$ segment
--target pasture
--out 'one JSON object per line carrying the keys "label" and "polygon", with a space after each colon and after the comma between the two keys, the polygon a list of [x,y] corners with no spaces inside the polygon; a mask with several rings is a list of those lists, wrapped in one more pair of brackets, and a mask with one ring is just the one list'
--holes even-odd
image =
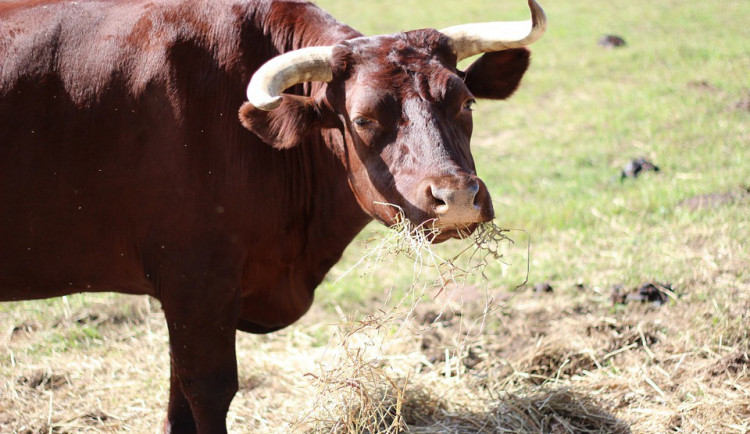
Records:
{"label": "pasture", "polygon": [[[551,25],[546,35],[532,47],[532,64],[515,96],[504,102],[479,101],[475,109],[473,148],[479,175],[489,184],[499,225],[511,240],[493,239],[476,252],[469,239],[406,253],[388,230],[375,224],[366,228],[317,290],[314,308],[294,326],[266,336],[237,335],[240,387],[229,412],[228,427],[235,433],[338,432],[703,432],[750,432],[750,50],[749,1],[679,2],[673,0],[584,2],[548,0],[542,3]],[[112,294],[87,294],[47,300],[0,304],[0,433],[158,432],[165,414],[169,383],[168,333],[157,300]],[[367,35],[426,27],[440,28],[464,22],[526,19],[529,10],[523,0],[370,1],[319,0],[318,5]],[[646,158],[661,169],[623,177],[622,167],[636,158]],[[605,34],[620,35],[627,44],[614,49],[597,43]]]}

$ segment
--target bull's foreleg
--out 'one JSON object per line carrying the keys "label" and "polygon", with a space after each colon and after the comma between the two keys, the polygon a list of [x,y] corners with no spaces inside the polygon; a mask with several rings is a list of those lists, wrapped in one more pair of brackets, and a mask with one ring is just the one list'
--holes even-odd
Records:
{"label": "bull's foreleg", "polygon": [[236,356],[235,351],[235,334],[239,302],[239,297],[228,300],[213,292],[196,297],[196,293],[184,292],[176,299],[162,301],[169,330],[171,366],[170,398],[167,417],[164,428],[165,433],[226,433],[226,416],[230,403],[238,388]]}
{"label": "bull's foreleg", "polygon": [[180,381],[175,371],[173,361],[171,365],[170,387],[170,391],[168,408],[164,426],[164,430],[165,434],[182,433],[197,433],[195,421],[190,404],[183,393]]}

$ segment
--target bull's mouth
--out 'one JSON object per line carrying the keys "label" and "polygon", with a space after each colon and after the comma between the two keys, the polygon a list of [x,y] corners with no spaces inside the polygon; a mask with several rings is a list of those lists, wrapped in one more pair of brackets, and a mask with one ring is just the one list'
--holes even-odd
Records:
{"label": "bull's mouth", "polygon": [[[430,219],[418,225],[414,225],[412,229],[407,231],[412,236],[423,239],[432,244],[438,244],[451,239],[464,239],[472,235],[481,223],[477,222],[462,224],[454,224],[442,226],[439,224],[439,220],[434,219]],[[404,223],[398,223],[390,227],[401,231],[404,228],[399,226]]]}
{"label": "bull's mouth", "polygon": [[450,239],[464,239],[470,236],[476,229],[479,225],[479,223],[472,223],[465,225],[458,225],[447,227],[435,227],[429,235],[428,239],[431,243],[436,244],[441,243]]}
{"label": "bull's mouth", "polygon": [[439,217],[426,218],[426,220],[424,215],[418,216],[415,220],[414,216],[407,217],[401,208],[395,205],[391,205],[396,211],[385,216],[375,215],[373,216],[382,223],[399,232],[422,239],[430,243],[435,244],[441,243],[451,239],[464,239],[472,235],[481,224],[492,220],[494,215],[487,216],[483,215],[476,221],[466,223],[450,222],[443,222]]}

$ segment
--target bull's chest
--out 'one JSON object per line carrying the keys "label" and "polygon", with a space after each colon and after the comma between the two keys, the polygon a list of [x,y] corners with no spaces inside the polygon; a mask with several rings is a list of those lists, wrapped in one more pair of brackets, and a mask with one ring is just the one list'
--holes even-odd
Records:
{"label": "bull's chest", "polygon": [[242,304],[240,316],[240,321],[255,326],[259,329],[254,331],[251,326],[242,327],[238,328],[253,332],[273,331],[287,326],[295,322],[307,312],[313,302],[314,290],[321,281],[330,267],[336,261],[330,260],[324,261],[300,261],[289,263],[273,263],[262,261],[250,263],[246,268],[242,288]]}

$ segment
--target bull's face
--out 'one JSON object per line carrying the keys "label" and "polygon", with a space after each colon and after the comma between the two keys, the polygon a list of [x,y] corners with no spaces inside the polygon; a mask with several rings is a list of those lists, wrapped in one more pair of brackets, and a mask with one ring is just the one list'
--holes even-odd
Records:
{"label": "bull's face", "polygon": [[[514,48],[501,51],[477,50],[476,40],[470,38],[469,50],[454,39],[434,30],[420,30],[393,35],[356,38],[332,47],[315,47],[310,49],[313,57],[302,81],[316,80],[328,83],[315,89],[311,98],[271,95],[264,112],[254,107],[264,105],[263,98],[256,98],[250,85],[248,92],[252,104],[246,104],[241,111],[242,123],[276,148],[289,148],[309,136],[305,131],[322,131],[348,170],[350,187],[363,210],[386,225],[393,225],[406,218],[415,226],[439,233],[432,241],[440,241],[469,234],[479,223],[492,220],[494,213],[488,189],[477,175],[470,147],[472,128],[472,107],[478,98],[505,99],[514,92],[528,66],[529,52],[524,48]],[[457,59],[483,51],[489,51],[464,72],[456,68]],[[282,90],[290,85],[276,75],[274,79],[283,83],[273,85]],[[537,10],[532,21],[540,21]],[[303,129],[289,133],[288,128]]]}
{"label": "bull's face", "polygon": [[[495,215],[487,188],[478,177],[470,149],[470,139],[472,131],[472,107],[477,97],[465,82],[466,75],[455,68],[456,61],[445,36],[435,31],[424,30],[391,36],[358,39],[347,42],[336,48],[333,55],[333,79],[328,86],[327,99],[344,127],[346,155],[352,189],[363,209],[385,224],[395,224],[403,216],[426,229],[439,228],[438,240],[467,233],[478,223],[491,220]],[[506,57],[514,69],[510,72],[505,68],[487,72],[505,77],[500,94],[506,96],[515,88],[528,63],[528,52],[524,49]]]}

